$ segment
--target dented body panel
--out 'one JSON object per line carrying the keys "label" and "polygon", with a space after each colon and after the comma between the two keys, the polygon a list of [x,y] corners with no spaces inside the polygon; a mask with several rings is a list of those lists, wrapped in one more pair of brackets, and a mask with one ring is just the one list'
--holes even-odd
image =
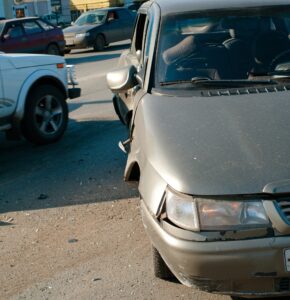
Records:
{"label": "dented body panel", "polygon": [[[244,9],[244,15],[248,13],[247,8],[268,8],[285,7],[290,4],[285,0],[273,1],[251,0],[229,1],[196,1],[182,0],[182,5],[171,0],[153,0],[140,7],[131,49],[121,56],[119,65],[124,75],[128,66],[128,79],[118,82],[131,87],[127,90],[113,90],[116,94],[116,113],[129,128],[128,139],[122,144],[128,155],[124,176],[125,180],[138,180],[143,223],[153,245],[169,268],[181,283],[207,291],[245,297],[263,297],[290,296],[290,117],[290,106],[289,102],[290,86],[272,85],[271,78],[261,82],[263,86],[251,89],[251,78],[242,78],[242,88],[224,88],[203,86],[192,88],[193,78],[188,81],[189,89],[184,88],[178,80],[170,86],[170,81],[157,83],[158,71],[157,46],[161,28],[166,19],[190,12],[197,14],[220,11],[223,16],[230,10],[238,11]],[[211,201],[216,204],[208,216],[217,212],[217,206],[223,207],[219,227],[202,228],[199,208],[196,203]],[[169,199],[174,199],[178,215],[179,201],[186,207],[184,215],[185,221],[170,216]],[[240,221],[248,208],[252,215],[263,215],[258,223],[244,223]],[[236,216],[237,224],[223,228],[227,215]],[[197,219],[196,224],[186,216],[188,210]],[[235,203],[229,212],[221,203]],[[120,74],[117,69],[109,78],[118,79]],[[235,215],[235,209],[240,205],[242,214]],[[187,28],[181,35],[190,35]],[[250,87],[243,87],[246,80]],[[113,79],[107,83],[112,86]],[[187,65],[181,65],[178,71]]]}
{"label": "dented body panel", "polygon": [[236,235],[227,233],[227,237],[220,235],[218,240],[208,240],[208,238],[201,239],[193,235],[189,237],[170,229],[170,227],[159,223],[150,213],[143,200],[141,204],[142,217],[145,228],[154,245],[161,249],[162,257],[176,277],[185,285],[194,287],[211,292],[223,293],[231,295],[258,296],[275,296],[288,295],[289,292],[279,290],[279,281],[289,275],[285,268],[284,254],[283,250],[289,248],[290,242],[290,237],[278,237],[272,236],[266,237],[269,233],[265,231],[253,237],[252,233],[244,234],[244,236],[240,233]]}

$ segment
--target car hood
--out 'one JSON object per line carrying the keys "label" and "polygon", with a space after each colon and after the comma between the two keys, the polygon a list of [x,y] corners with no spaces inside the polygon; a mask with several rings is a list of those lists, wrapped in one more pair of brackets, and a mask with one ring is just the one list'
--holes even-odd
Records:
{"label": "car hood", "polygon": [[52,55],[31,54],[0,54],[7,57],[12,65],[16,68],[23,68],[40,66],[47,65],[62,63],[66,63],[63,57]]}
{"label": "car hood", "polygon": [[268,183],[290,179],[290,109],[289,92],[272,92],[268,93],[231,96],[201,97],[193,97],[187,98],[146,95],[139,104],[136,117],[136,124],[141,121],[141,141],[144,145],[148,161],[170,186],[183,193],[199,195],[248,194],[262,193],[263,189]]}
{"label": "car hood", "polygon": [[64,29],[63,31],[64,35],[68,34],[77,33],[83,33],[95,28],[96,28],[103,24],[97,24],[91,25],[87,24],[89,25],[84,25],[80,26],[76,25],[70,26]]}

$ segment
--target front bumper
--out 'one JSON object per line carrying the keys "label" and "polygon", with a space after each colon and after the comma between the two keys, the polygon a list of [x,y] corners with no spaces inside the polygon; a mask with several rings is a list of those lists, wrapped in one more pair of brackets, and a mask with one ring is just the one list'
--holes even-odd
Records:
{"label": "front bumper", "polygon": [[83,49],[92,46],[92,41],[90,37],[79,38],[71,37],[65,37],[66,44],[65,45],[65,49],[70,49],[68,50],[77,49]]}
{"label": "front bumper", "polygon": [[246,240],[201,242],[202,241],[187,240],[173,235],[166,231],[160,223],[151,215],[143,200],[141,206],[143,222],[146,230],[154,245],[158,250],[166,263],[177,278],[184,284],[188,286],[193,286],[206,291],[231,295],[235,296],[256,297],[264,297],[283,296],[290,295],[290,272],[287,272],[285,266],[284,250],[290,247],[290,237],[277,237],[255,238]]}
{"label": "front bumper", "polygon": [[77,88],[75,87],[73,88],[69,88],[68,91],[68,96],[70,99],[74,99],[75,98],[80,97],[81,93],[81,88]]}

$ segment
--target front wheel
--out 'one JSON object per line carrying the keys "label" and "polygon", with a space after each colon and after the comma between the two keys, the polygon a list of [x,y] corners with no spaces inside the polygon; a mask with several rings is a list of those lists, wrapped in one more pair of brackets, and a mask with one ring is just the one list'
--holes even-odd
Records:
{"label": "front wheel", "polygon": [[94,45],[94,47],[93,45],[95,51],[103,51],[105,47],[106,43],[105,39],[103,35],[98,35],[96,38]]}
{"label": "front wheel", "polygon": [[41,145],[55,142],[61,138],[65,131],[68,121],[68,107],[63,93],[56,87],[52,85],[40,85],[30,92],[26,101],[25,112],[22,124],[22,129],[24,137],[32,143]]}
{"label": "front wheel", "polygon": [[153,266],[153,268],[155,277],[162,279],[173,279],[174,277],[174,276],[164,261],[157,249],[153,246],[152,247]]}
{"label": "front wheel", "polygon": [[46,53],[46,54],[53,55],[59,55],[61,54],[59,49],[57,45],[55,44],[50,44],[47,46]]}

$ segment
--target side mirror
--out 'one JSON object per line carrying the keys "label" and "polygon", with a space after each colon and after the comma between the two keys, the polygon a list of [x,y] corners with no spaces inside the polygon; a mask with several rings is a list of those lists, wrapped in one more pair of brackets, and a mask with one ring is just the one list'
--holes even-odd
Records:
{"label": "side mirror", "polygon": [[74,24],[73,20],[71,23],[72,27]]}
{"label": "side mirror", "polygon": [[138,82],[136,78],[137,71],[135,67],[136,66],[131,65],[116,70],[108,73],[106,77],[108,86],[112,92],[123,92],[128,90],[132,88],[138,84]]}
{"label": "side mirror", "polygon": [[9,39],[10,37],[10,35],[9,34],[5,34],[4,36],[3,34],[2,40],[4,41]]}

